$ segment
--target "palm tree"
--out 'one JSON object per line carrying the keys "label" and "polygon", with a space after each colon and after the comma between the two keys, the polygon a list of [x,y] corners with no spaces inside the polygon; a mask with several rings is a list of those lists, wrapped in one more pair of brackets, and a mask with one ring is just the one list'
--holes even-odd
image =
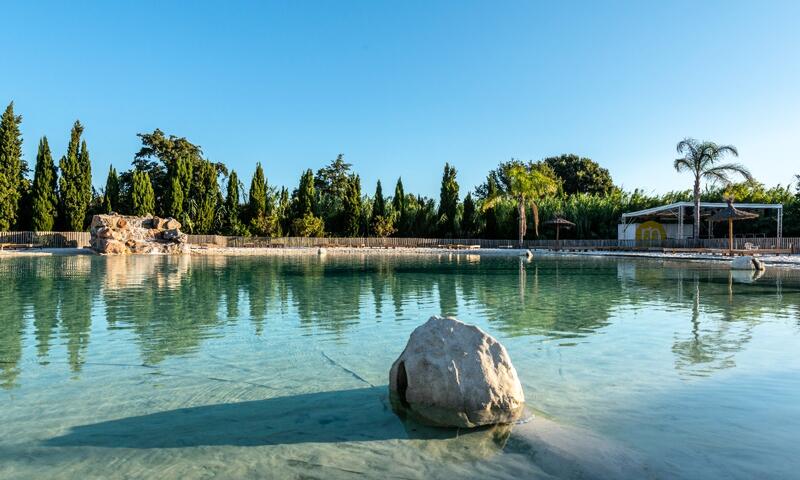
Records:
{"label": "palm tree", "polygon": [[507,199],[516,202],[519,220],[519,246],[522,247],[527,228],[526,209],[529,204],[533,213],[536,236],[538,236],[538,229],[539,221],[537,199],[549,195],[555,195],[559,189],[559,181],[552,169],[543,163],[536,163],[530,162],[526,164],[515,160],[501,165],[497,172],[500,177],[499,187],[495,195],[486,198],[482,206],[484,211],[493,208],[500,202]]}
{"label": "palm tree", "polygon": [[678,172],[689,171],[694,175],[693,197],[694,201],[694,215],[693,238],[698,240],[700,232],[700,208],[701,180],[705,179],[724,184],[731,184],[731,174],[739,174],[749,181],[753,179],[747,168],[740,164],[736,163],[718,164],[728,154],[739,157],[737,149],[731,145],[718,145],[713,142],[706,141],[700,142],[692,138],[686,138],[677,144],[677,152],[684,155],[683,158],[679,158],[674,161],[674,167]]}

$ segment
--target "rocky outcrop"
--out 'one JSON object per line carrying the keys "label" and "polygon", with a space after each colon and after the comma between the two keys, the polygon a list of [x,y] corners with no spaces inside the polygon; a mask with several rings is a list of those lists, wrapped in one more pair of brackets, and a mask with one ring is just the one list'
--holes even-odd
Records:
{"label": "rocky outcrop", "polygon": [[524,407],[524,395],[519,379],[506,350],[499,342],[476,326],[466,324],[454,318],[434,316],[413,331],[404,351],[391,367],[389,385],[394,408],[407,412],[426,423],[437,425],[469,428],[492,424],[511,423],[519,417]]}
{"label": "rocky outcrop", "polygon": [[188,253],[189,247],[186,242],[187,236],[180,232],[180,223],[171,218],[125,216],[114,214],[95,215],[92,220],[90,228],[90,245],[97,253],[114,255],[119,254],[171,254]]}
{"label": "rocky outcrop", "polygon": [[736,257],[732,260],[730,267],[733,270],[750,270],[761,271],[765,270],[765,266],[763,262],[757,258],[752,256],[742,256]]}

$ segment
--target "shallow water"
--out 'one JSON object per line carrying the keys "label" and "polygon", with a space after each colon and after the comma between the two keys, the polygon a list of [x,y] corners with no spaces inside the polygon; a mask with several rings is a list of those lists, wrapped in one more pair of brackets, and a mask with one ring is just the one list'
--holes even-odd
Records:
{"label": "shallow water", "polygon": [[[465,256],[394,257],[329,255],[325,257],[256,258],[252,257],[62,257],[1,259],[0,268],[0,478],[505,478],[794,478],[800,470],[800,272],[774,269],[759,279],[707,265],[624,259],[538,258],[529,263],[518,259]],[[388,371],[412,330],[433,314],[452,314],[484,328],[505,344],[518,371],[535,420],[525,425],[470,432],[422,427],[391,412],[387,396]]]}

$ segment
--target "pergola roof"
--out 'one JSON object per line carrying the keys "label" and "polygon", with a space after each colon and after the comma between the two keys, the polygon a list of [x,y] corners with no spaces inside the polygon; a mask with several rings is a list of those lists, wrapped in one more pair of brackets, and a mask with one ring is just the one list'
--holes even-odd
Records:
{"label": "pergola roof", "polygon": [[[622,220],[639,217],[674,215],[674,212],[681,207],[687,207],[693,210],[694,202],[678,202],[670,204],[651,208],[633,212],[622,213]],[[736,208],[742,210],[764,210],[768,209],[783,210],[783,204],[741,203],[737,203]],[[722,209],[728,207],[728,204],[724,202],[700,202],[701,214],[703,209],[710,210]],[[706,212],[710,215],[713,212]]]}

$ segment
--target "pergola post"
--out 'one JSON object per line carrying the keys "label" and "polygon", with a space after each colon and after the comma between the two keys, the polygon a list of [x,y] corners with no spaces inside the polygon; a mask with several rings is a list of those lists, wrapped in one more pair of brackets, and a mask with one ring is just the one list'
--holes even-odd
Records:
{"label": "pergola post", "polygon": [[684,231],[684,208],[682,204],[678,208],[678,238],[685,242]]}
{"label": "pergola post", "polygon": [[782,231],[783,215],[783,209],[782,205],[778,208],[777,215],[777,243],[776,248],[781,248]]}

